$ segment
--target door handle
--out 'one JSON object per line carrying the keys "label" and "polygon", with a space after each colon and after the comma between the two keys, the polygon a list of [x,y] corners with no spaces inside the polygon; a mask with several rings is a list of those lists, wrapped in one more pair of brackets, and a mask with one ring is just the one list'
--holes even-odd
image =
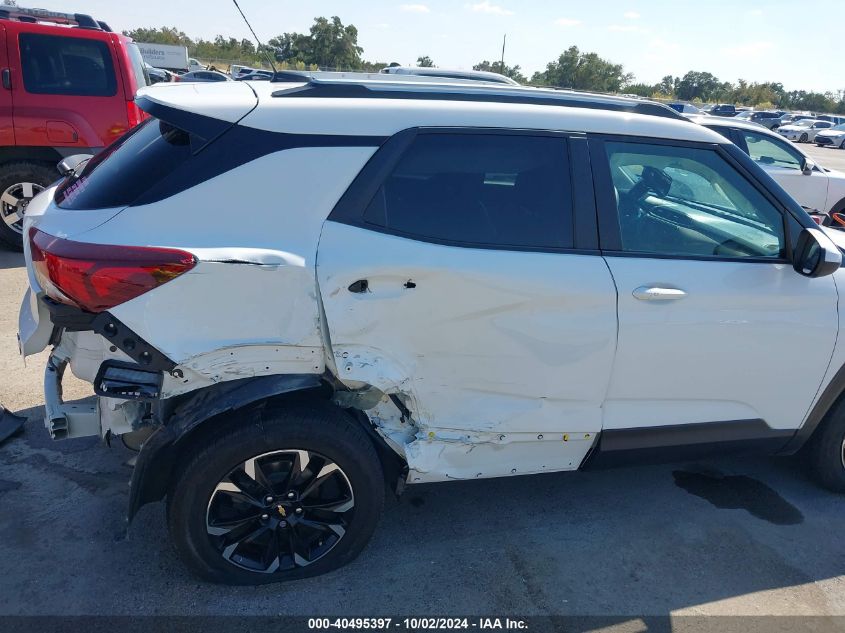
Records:
{"label": "door handle", "polygon": [[686,293],[682,289],[659,287],[642,286],[635,289],[632,294],[636,299],[644,301],[668,301],[677,300],[685,297]]}
{"label": "door handle", "polygon": [[2,77],[2,82],[3,88],[8,89],[6,90],[11,90],[12,87],[11,82],[11,73],[10,68],[3,68],[0,74]]}

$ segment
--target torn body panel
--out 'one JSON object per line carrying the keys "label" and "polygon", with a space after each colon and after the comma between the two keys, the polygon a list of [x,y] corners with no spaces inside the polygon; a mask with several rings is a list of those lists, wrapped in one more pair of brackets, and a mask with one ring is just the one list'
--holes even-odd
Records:
{"label": "torn body panel", "polygon": [[[598,434],[585,431],[529,433],[523,432],[505,433],[437,428],[414,422],[389,396],[385,396],[367,412],[376,430],[390,447],[403,457],[408,466],[407,483],[421,483],[483,478],[573,470],[579,467],[595,444]],[[365,405],[373,392],[368,389],[357,402]],[[350,402],[356,401],[347,396],[341,399]]]}

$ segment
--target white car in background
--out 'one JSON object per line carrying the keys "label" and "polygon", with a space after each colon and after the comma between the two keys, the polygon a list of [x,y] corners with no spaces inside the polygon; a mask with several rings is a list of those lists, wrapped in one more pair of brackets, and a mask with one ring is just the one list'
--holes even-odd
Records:
{"label": "white car in background", "polygon": [[826,130],[821,130],[816,136],[814,141],[818,146],[833,147],[841,149],[845,149],[845,124],[841,124]]}
{"label": "white car in background", "polygon": [[803,119],[793,124],[782,126],[777,129],[778,133],[789,140],[804,143],[813,142],[817,134],[821,131],[833,127],[835,124],[829,121],[825,121],[810,119]]}
{"label": "white car in background", "polygon": [[804,208],[827,214],[845,211],[845,173],[825,168],[817,164],[798,147],[784,140],[779,134],[783,128],[773,132],[757,124],[735,118],[723,119],[712,117],[690,117],[694,121],[718,132],[732,141],[756,162]]}

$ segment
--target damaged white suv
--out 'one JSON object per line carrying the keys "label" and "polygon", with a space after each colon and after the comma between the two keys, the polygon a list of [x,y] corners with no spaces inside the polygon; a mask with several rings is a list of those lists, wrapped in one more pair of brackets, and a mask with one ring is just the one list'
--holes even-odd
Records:
{"label": "damaged white suv", "polygon": [[[20,312],[20,346],[25,357],[53,345],[45,376],[46,424],[53,438],[123,435],[126,445],[140,447],[130,492],[130,518],[142,504],[166,498],[170,532],[181,558],[204,579],[256,584],[322,573],[352,560],[374,532],[386,491],[411,484],[573,470],[636,458],[683,459],[744,449],[790,454],[805,446],[823,484],[844,491],[845,357],[839,302],[841,252],[832,239],[744,153],[726,139],[660,105],[625,99],[505,86],[396,80],[324,80],[297,83],[172,84],[142,92],[136,103],[153,117],[31,202],[25,219],[26,255],[31,285]],[[95,386],[97,404],[62,402],[60,381],[66,367]]]}

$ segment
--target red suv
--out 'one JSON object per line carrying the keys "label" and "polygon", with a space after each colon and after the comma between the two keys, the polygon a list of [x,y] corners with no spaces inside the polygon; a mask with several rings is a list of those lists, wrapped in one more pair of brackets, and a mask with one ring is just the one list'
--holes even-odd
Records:
{"label": "red suv", "polygon": [[56,165],[62,158],[76,154],[93,154],[139,123],[146,116],[134,104],[135,91],[147,83],[140,51],[130,38],[111,31],[108,25],[89,16],[15,7],[1,7],[0,13],[0,174],[0,243],[21,248],[23,216],[30,199],[58,178]]}

